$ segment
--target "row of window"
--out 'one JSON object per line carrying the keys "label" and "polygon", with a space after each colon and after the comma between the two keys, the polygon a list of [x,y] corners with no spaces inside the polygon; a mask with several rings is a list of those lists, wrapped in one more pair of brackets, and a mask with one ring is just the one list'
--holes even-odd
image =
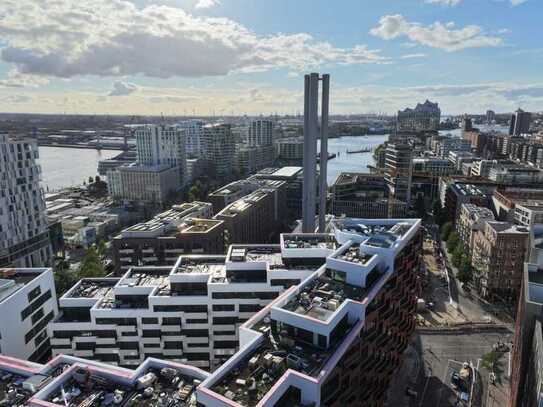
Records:
{"label": "row of window", "polygon": [[23,321],[34,312],[38,309],[48,300],[52,297],[52,295],[51,290],[48,290],[40,296],[33,302],[31,303],[21,311],[21,321]]}
{"label": "row of window", "polygon": [[28,331],[25,335],[25,344],[28,344],[29,341],[35,337],[38,333],[42,331],[53,318],[54,316],[54,312],[52,311],[36,325]]}

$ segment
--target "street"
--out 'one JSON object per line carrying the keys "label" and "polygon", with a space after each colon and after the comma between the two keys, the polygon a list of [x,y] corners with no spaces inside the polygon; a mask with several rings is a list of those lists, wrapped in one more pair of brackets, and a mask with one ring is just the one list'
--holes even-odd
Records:
{"label": "street", "polygon": [[[389,392],[388,406],[423,407],[440,407],[457,406],[492,407],[505,406],[509,392],[510,353],[504,353],[502,358],[503,370],[495,385],[489,384],[489,372],[482,365],[482,357],[491,351],[498,340],[509,345],[513,337],[512,319],[504,310],[480,298],[472,291],[465,291],[455,277],[457,272],[448,259],[446,251],[439,241],[436,229],[428,228],[424,243],[424,266],[427,272],[423,296],[428,308],[417,315],[419,326],[412,340],[411,346],[406,350],[404,363],[391,387],[394,391]],[[472,384],[469,389],[470,402],[461,402],[457,391],[452,387],[451,376],[454,372],[458,373],[464,363],[470,364],[472,373]],[[410,398],[406,393],[407,387],[415,392]]]}

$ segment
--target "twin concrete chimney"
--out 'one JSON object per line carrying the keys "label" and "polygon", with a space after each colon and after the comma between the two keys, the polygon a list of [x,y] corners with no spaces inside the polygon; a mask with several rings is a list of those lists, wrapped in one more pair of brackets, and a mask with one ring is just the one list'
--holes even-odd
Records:
{"label": "twin concrete chimney", "polygon": [[305,76],[304,103],[304,138],[303,171],[304,176],[302,206],[302,233],[314,233],[317,203],[316,194],[317,190],[316,185],[317,173],[316,169],[317,159],[317,137],[319,130],[319,102],[319,81],[322,82],[321,116],[320,131],[320,155],[319,212],[318,231],[322,233],[325,229],[326,202],[327,190],[328,132],[329,108],[329,83],[330,77],[327,73],[320,77],[318,73],[313,73]]}

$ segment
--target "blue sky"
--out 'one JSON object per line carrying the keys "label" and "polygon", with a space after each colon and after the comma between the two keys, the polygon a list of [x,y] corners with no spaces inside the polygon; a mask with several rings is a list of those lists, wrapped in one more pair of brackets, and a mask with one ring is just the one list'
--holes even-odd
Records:
{"label": "blue sky", "polygon": [[332,76],[332,113],[392,112],[428,98],[439,102],[444,113],[482,112],[487,109],[510,111],[518,107],[538,111],[543,110],[543,82],[540,71],[543,61],[543,30],[539,21],[543,12],[542,0],[162,0],[59,0],[55,3],[30,0],[3,0],[0,6],[0,111],[18,112],[139,114],[294,113],[301,110],[302,74],[310,71],[329,72]]}

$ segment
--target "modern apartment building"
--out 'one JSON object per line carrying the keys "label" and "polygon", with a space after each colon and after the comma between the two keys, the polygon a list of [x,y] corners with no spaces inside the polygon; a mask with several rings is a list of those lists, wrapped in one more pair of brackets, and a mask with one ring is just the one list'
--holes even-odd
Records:
{"label": "modern apartment building", "polygon": [[108,192],[111,197],[115,199],[160,204],[167,202],[172,193],[178,191],[181,186],[179,175],[179,169],[166,164],[154,166],[145,166],[133,164],[132,165],[119,167],[114,171],[108,172]]}
{"label": "modern apartment building", "polygon": [[159,125],[147,125],[136,128],[135,132],[137,155],[137,162],[132,164],[118,167],[114,170],[107,173],[109,194],[115,199],[133,201],[142,201],[148,203],[162,204],[166,202],[172,193],[179,191],[188,179],[185,146],[185,131],[179,127]]}
{"label": "modern apartment building", "polygon": [[522,226],[530,227],[539,223],[543,223],[543,189],[538,189],[511,187],[507,187],[506,189],[494,192],[493,199],[493,203],[495,211],[499,216],[499,220],[506,220]]}
{"label": "modern apartment building", "polygon": [[471,253],[474,246],[474,237],[476,232],[482,230],[486,221],[491,221],[495,220],[493,212],[487,208],[468,203],[465,203],[461,205],[458,221],[456,223],[456,229],[460,239],[466,249]]}
{"label": "modern apartment building", "polygon": [[252,147],[263,146],[269,146],[273,145],[273,136],[274,122],[270,120],[258,119],[259,120],[254,120],[249,124],[248,133],[248,145]]}
{"label": "modern apartment building", "polygon": [[483,227],[473,236],[472,260],[473,270],[473,282],[481,296],[511,302],[517,299],[520,292],[522,277],[522,272],[529,244],[529,230],[525,227],[514,225],[508,222],[485,221]]}
{"label": "modern apartment building", "polygon": [[413,158],[413,173],[430,176],[437,176],[435,177],[450,175],[455,173],[456,171],[454,164],[451,160],[443,158]]}
{"label": "modern apartment building", "polygon": [[302,218],[302,213],[303,176],[303,167],[289,166],[291,167],[271,168],[267,168],[260,171],[248,179],[255,180],[281,181],[285,182],[286,194],[287,218],[287,222],[292,222]]}
{"label": "modern apartment building", "polygon": [[301,251],[281,249],[280,245],[232,245],[226,256],[198,255],[181,256],[173,267],[135,267],[119,278],[86,279],[80,281],[60,299],[60,316],[49,325],[54,354],[66,353],[122,365],[137,365],[148,357],[158,357],[213,370],[235,353],[238,347],[238,329],[240,325],[284,291],[285,287],[298,284],[312,273],[337,246],[329,235],[317,235],[301,241],[305,236],[287,235],[282,237],[294,245],[311,244]]}
{"label": "modern apartment building", "polygon": [[43,267],[51,264],[53,255],[50,241],[43,194],[39,184],[41,170],[36,160],[39,159],[37,142],[33,140],[9,138],[6,134],[0,134],[0,267]]}
{"label": "modern apartment building", "polygon": [[169,210],[159,214],[149,221],[132,226],[124,230],[112,240],[113,256],[116,274],[123,274],[133,266],[172,266],[180,255],[187,254],[221,254],[225,252],[224,231],[224,222],[212,219],[212,204],[202,202],[192,202],[174,206]]}
{"label": "modern apartment building", "polygon": [[274,241],[277,235],[284,229],[285,225],[287,212],[286,201],[286,185],[284,181],[266,181],[265,185],[261,185],[257,190],[227,206],[214,216],[214,219],[223,221],[226,232],[226,241],[229,243],[249,243],[258,241],[265,242]]}
{"label": "modern apartment building", "polygon": [[244,197],[257,190],[263,183],[256,180],[251,179],[244,179],[232,182],[208,194],[208,201],[212,204],[214,214],[218,213],[227,206]]}
{"label": "modern apartment building", "polygon": [[0,395],[5,406],[50,407],[114,405],[123,406],[144,406],[148,407],[177,406],[195,407],[197,403],[195,389],[204,380],[209,377],[209,373],[195,367],[168,361],[149,358],[135,369],[120,368],[109,364],[71,356],[60,355],[44,364],[33,363],[28,361],[0,355]]}
{"label": "modern apartment building", "polygon": [[469,140],[454,137],[444,137],[439,141],[435,143],[435,148],[434,153],[443,158],[449,158],[449,153],[455,151],[471,152],[471,144]]}
{"label": "modern apartment building", "polygon": [[402,354],[415,327],[414,315],[419,284],[418,274],[421,248],[420,221],[406,220],[384,220],[338,219],[331,224],[339,248],[327,256],[325,263],[300,284],[292,287],[240,327],[240,349],[197,388],[197,401],[204,406],[238,407],[261,406],[383,406],[389,383],[402,361]]}
{"label": "modern apartment building", "polygon": [[179,173],[179,180],[183,185],[187,174],[186,165],[186,150],[185,152],[186,139],[185,130],[176,126],[152,125],[138,127],[135,131],[137,153],[137,161],[140,166],[158,166],[165,165],[178,168]]}
{"label": "modern apartment building", "polygon": [[332,187],[332,192],[331,213],[337,216],[341,216],[372,219],[394,217],[403,217],[406,212],[406,206],[404,202],[396,201],[392,203],[389,199],[389,192],[387,184],[383,176],[370,174],[356,173],[340,173]]}
{"label": "modern apartment building", "polygon": [[496,160],[478,160],[473,163],[471,170],[471,175],[477,177],[488,177],[491,168],[497,165],[498,161]]}
{"label": "modern apartment building", "polygon": [[57,316],[58,312],[57,301],[52,268],[31,268],[29,269],[0,269],[0,354],[32,361],[39,361],[49,356],[51,352],[50,339],[46,328],[49,322]]}
{"label": "modern apartment building", "polygon": [[412,173],[413,169],[412,153],[412,148],[407,144],[401,144],[389,143],[386,148],[385,173],[385,179],[389,188],[390,193],[390,197],[396,200],[404,202],[409,206],[411,199]]}
{"label": "modern apartment building", "polygon": [[511,117],[509,134],[513,136],[520,136],[521,134],[525,134],[529,132],[531,123],[532,117],[531,113],[525,112],[521,109],[518,109]]}
{"label": "modern apartment building", "polygon": [[303,153],[304,147],[303,138],[299,137],[288,137],[275,140],[276,152],[277,157],[284,160],[289,161],[297,161],[301,162],[303,158]]}
{"label": "modern apartment building", "polygon": [[398,132],[415,132],[434,131],[438,131],[440,122],[441,112],[437,103],[433,103],[427,100],[423,104],[419,104],[413,109],[408,108],[402,111],[398,111],[397,120],[397,128]]}
{"label": "modern apartment building", "polygon": [[[232,245],[226,257],[198,256],[182,256],[173,268],[135,268],[119,279],[82,280],[60,299],[61,314],[50,326],[55,354],[63,353],[130,366],[140,366],[135,372],[110,366],[106,377],[113,387],[118,386],[117,371],[133,380],[153,364],[200,373],[196,376],[202,383],[195,389],[197,405],[209,407],[233,406],[293,406],[297,405],[336,406],[383,405],[390,381],[400,365],[411,334],[415,327],[416,298],[420,291],[419,269],[422,239],[419,220],[392,220],[337,219],[332,221],[330,234],[283,234],[278,245]],[[52,384],[34,394],[34,399],[59,403],[59,381],[53,379]],[[93,372],[91,377],[102,377],[104,363],[76,359]],[[208,374],[179,363],[208,368],[214,373]],[[62,382],[74,379],[72,370],[67,367]],[[157,377],[140,380],[157,380],[167,372],[152,370]],[[70,356],[54,358],[69,364]],[[185,382],[195,385],[189,374]]]}
{"label": "modern apartment building", "polygon": [[240,174],[246,175],[255,173],[260,170],[272,166],[275,160],[275,146],[271,145],[251,146],[242,145],[237,148],[236,156],[237,162],[237,168]]}
{"label": "modern apartment building", "polygon": [[185,135],[186,143],[185,149],[187,157],[200,157],[203,153],[203,147],[202,143],[204,122],[199,120],[189,120],[178,123],[177,126],[185,131]]}
{"label": "modern apartment building", "polygon": [[235,140],[232,134],[231,124],[209,124],[204,126],[202,147],[203,145],[203,154],[208,164],[214,171],[217,177],[222,178],[229,178],[234,167],[235,155]]}
{"label": "modern apartment building", "polygon": [[493,181],[500,184],[516,185],[543,184],[543,171],[539,169],[530,166],[515,164],[498,162],[498,164],[494,165],[489,171],[488,178]]}

